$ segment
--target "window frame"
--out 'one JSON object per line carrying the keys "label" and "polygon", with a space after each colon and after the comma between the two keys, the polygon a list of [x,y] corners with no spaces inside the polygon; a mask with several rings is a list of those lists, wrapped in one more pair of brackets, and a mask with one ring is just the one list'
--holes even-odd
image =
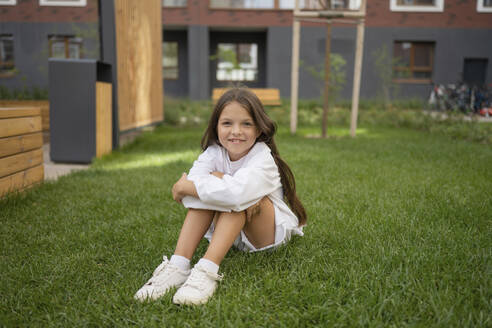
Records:
{"label": "window frame", "polygon": [[87,0],[77,0],[77,2],[72,1],[54,0],[39,0],[39,6],[57,6],[76,7],[85,7],[87,4]]}
{"label": "window frame", "polygon": [[225,7],[227,6],[221,7],[216,7],[212,6],[212,0],[209,0],[208,2],[208,6],[210,10],[251,10],[256,11],[261,10],[259,11],[270,10],[278,10],[278,0],[273,0],[273,6],[268,8],[255,8],[253,7],[249,8],[243,7],[245,8],[233,7]]}
{"label": "window frame", "polygon": [[0,64],[4,65],[7,64],[11,64],[12,68],[11,70],[7,71],[4,72],[0,71],[0,78],[9,77],[11,77],[15,75],[16,73],[15,58],[14,49],[15,49],[14,44],[14,36],[11,34],[0,34],[0,38],[3,39],[4,37],[8,37],[12,39],[12,45],[13,51],[12,49],[13,55],[13,60],[11,61],[6,62],[2,62],[0,57]]}
{"label": "window frame", "polygon": [[484,5],[484,1],[486,0],[477,0],[477,9],[476,7],[477,12],[486,13],[492,13],[492,6],[485,7]]}
{"label": "window frame", "polygon": [[12,5],[13,6],[17,4],[17,0],[0,0],[0,6],[8,6]]}
{"label": "window frame", "polygon": [[[428,83],[432,82],[432,76],[434,72],[435,52],[435,47],[436,43],[433,41],[418,41],[398,40],[394,40],[393,43],[393,58],[395,58],[394,49],[395,43],[410,43],[411,47],[409,63],[409,67],[404,67],[392,66],[392,75],[397,71],[407,71],[411,73],[416,72],[430,72],[430,78],[417,78],[413,77],[405,78],[401,78],[393,77],[392,81],[396,83]],[[430,57],[430,66],[425,67],[423,66],[414,66],[415,54],[415,50],[414,44],[423,44],[423,43],[427,44],[432,45]]]}
{"label": "window frame", "polygon": [[390,11],[397,12],[443,12],[444,10],[444,0],[434,0],[436,1],[436,5],[435,6],[431,6],[415,5],[417,6],[409,5],[398,5],[397,0],[390,0]]}
{"label": "window frame", "polygon": [[[179,80],[180,76],[179,63],[179,42],[177,41],[165,41],[165,39],[162,43],[163,51],[164,49],[164,43],[176,43],[176,66],[166,66],[162,65],[162,68],[163,80],[175,80],[173,81]],[[177,76],[175,77],[166,77],[164,76],[164,72],[165,68],[173,68],[175,67],[177,71]],[[164,50],[163,53],[163,58],[161,59],[164,59]]]}
{"label": "window frame", "polygon": [[70,44],[78,44],[80,45],[79,52],[79,56],[78,60],[83,58],[83,40],[82,38],[80,42],[70,42],[71,40],[70,39],[78,38],[74,35],[50,35],[48,36],[49,46],[49,52],[49,58],[54,58],[53,56],[52,49],[53,51],[52,46],[55,41],[53,38],[63,39],[64,44],[65,48],[64,47],[65,53],[65,59],[70,59],[69,55],[70,51],[70,47],[69,49]]}
{"label": "window frame", "polygon": [[167,8],[173,9],[178,8],[182,9],[184,8],[188,8],[189,4],[189,2],[190,1],[186,0],[186,4],[183,6],[169,6],[164,4],[164,1],[166,0],[162,0],[161,2],[162,8],[169,9]]}

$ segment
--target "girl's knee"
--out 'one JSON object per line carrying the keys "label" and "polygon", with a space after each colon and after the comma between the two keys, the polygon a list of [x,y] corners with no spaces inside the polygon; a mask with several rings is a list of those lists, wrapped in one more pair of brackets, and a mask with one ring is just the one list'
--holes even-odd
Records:
{"label": "girl's knee", "polygon": [[216,211],[204,209],[199,209],[189,208],[185,217],[185,219],[189,217],[192,218],[204,219],[208,220],[212,219]]}
{"label": "girl's knee", "polygon": [[193,214],[193,212],[198,213],[207,214],[212,215],[210,214],[215,213],[215,211],[206,209],[202,209],[188,208],[188,212],[192,212]]}
{"label": "girl's knee", "polygon": [[275,237],[275,213],[273,204],[268,197],[265,197],[258,202],[256,208],[250,208],[253,213],[251,213],[251,217],[246,223],[243,230],[248,239],[257,249],[273,244]]}
{"label": "girl's knee", "polygon": [[262,214],[267,214],[273,210],[273,204],[269,198],[265,196],[258,202],[247,209],[245,211],[247,221],[251,221],[251,220],[260,216],[262,216]]}

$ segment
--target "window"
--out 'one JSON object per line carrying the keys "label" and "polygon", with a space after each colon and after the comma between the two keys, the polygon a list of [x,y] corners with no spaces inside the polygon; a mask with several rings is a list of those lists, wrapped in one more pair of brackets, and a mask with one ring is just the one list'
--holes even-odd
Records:
{"label": "window", "polygon": [[477,0],[477,11],[480,12],[492,12],[492,0]]}
{"label": "window", "polygon": [[39,5],[42,6],[74,6],[79,7],[86,6],[87,2],[87,0],[39,0]]}
{"label": "window", "polygon": [[254,43],[218,43],[218,52],[216,56],[214,56],[217,60],[217,64],[216,79],[219,81],[253,81],[257,80],[258,74],[258,45]]}
{"label": "window", "polygon": [[[210,7],[218,9],[285,9],[290,10],[294,9],[295,0],[210,0]],[[346,9],[357,10],[360,6],[361,0],[331,0],[331,9]],[[299,5],[301,9],[323,9],[325,6],[326,0],[299,0]]]}
{"label": "window", "polygon": [[162,1],[163,7],[187,7],[187,0],[164,0]]}
{"label": "window", "polygon": [[178,79],[179,75],[178,62],[178,42],[163,42],[163,57],[162,61],[163,69],[163,79]]}
{"label": "window", "polygon": [[3,5],[16,5],[16,0],[0,0],[0,6]]}
{"label": "window", "polygon": [[420,12],[444,12],[444,0],[390,0],[390,11],[399,11]]}
{"label": "window", "polygon": [[64,58],[77,59],[82,58],[82,39],[78,37],[68,36],[49,36],[49,57],[56,58]]}
{"label": "window", "polygon": [[406,42],[398,41],[394,43],[394,62],[393,73],[395,81],[410,82],[429,82],[432,77],[434,50],[434,42]]}
{"label": "window", "polygon": [[14,74],[15,70],[14,61],[14,40],[12,35],[0,35],[0,76],[6,76]]}
{"label": "window", "polygon": [[[343,9],[358,10],[360,6],[361,0],[331,0],[331,9]],[[299,0],[299,7],[302,9],[308,9],[306,10],[313,9],[313,10],[320,9],[324,9],[326,1],[312,0]],[[279,9],[294,9],[295,0],[279,0]]]}
{"label": "window", "polygon": [[245,9],[274,9],[275,0],[210,0],[210,8],[224,8]]}

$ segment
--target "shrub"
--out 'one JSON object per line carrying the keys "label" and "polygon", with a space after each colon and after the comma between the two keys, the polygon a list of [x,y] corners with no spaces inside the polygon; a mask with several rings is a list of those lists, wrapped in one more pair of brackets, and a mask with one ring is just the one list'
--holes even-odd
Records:
{"label": "shrub", "polygon": [[35,86],[31,87],[23,86],[25,87],[11,89],[4,86],[0,86],[0,100],[48,100],[48,89]]}
{"label": "shrub", "polygon": [[165,97],[164,104],[164,122],[165,122],[171,125],[182,126],[188,126],[205,124],[207,123],[212,110],[213,104],[209,101],[191,101],[187,99],[181,99]]}

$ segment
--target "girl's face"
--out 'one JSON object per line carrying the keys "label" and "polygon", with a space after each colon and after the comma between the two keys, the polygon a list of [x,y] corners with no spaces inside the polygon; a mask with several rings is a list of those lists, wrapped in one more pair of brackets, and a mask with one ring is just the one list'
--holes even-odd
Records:
{"label": "girl's face", "polygon": [[236,161],[246,155],[255,143],[256,139],[260,134],[249,112],[237,102],[231,102],[224,107],[218,121],[217,129],[217,133],[220,144],[227,150],[231,161]]}

